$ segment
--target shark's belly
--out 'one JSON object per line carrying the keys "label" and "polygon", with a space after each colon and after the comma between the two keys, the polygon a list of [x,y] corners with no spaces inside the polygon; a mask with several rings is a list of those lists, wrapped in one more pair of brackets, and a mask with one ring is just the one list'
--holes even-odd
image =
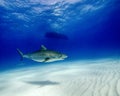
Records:
{"label": "shark's belly", "polygon": [[43,62],[44,61],[46,57],[44,56],[38,55],[40,54],[36,55],[37,54],[30,56],[30,59],[37,62]]}
{"label": "shark's belly", "polygon": [[40,59],[36,60],[38,59],[32,59],[33,61],[40,62],[44,62],[44,60],[38,60]]}
{"label": "shark's belly", "polygon": [[39,60],[36,59],[32,59],[33,61],[40,62],[50,62],[59,61],[59,60],[54,59],[46,60],[48,61],[42,60],[37,59]]}

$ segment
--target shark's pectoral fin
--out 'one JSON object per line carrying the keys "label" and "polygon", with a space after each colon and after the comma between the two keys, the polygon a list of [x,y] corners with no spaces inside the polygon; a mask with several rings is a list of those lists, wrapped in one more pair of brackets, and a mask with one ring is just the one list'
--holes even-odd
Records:
{"label": "shark's pectoral fin", "polygon": [[43,62],[47,62],[50,58],[48,57],[46,58],[45,59]]}

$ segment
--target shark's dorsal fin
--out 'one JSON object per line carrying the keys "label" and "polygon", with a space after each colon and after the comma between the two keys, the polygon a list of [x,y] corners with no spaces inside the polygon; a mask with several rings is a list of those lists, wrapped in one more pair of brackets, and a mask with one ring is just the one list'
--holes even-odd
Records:
{"label": "shark's dorsal fin", "polygon": [[41,45],[41,50],[47,50],[47,48],[43,45]]}

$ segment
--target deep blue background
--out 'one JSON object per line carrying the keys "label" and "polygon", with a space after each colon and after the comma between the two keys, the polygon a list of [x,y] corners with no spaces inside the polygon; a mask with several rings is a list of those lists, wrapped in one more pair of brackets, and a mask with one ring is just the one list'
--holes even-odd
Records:
{"label": "deep blue background", "polygon": [[[67,54],[69,58],[64,61],[75,60],[88,59],[95,58],[116,57],[120,55],[120,1],[118,0],[109,0],[104,7],[94,12],[92,12],[80,15],[78,9],[77,11],[78,6],[81,6],[81,3],[71,4],[66,11],[66,14],[72,11],[72,12],[76,13],[76,15],[70,14],[69,16],[69,20],[63,24],[62,22],[56,20],[61,17],[58,17],[51,14],[53,10],[51,9],[44,11],[41,16],[41,14],[39,15],[27,13],[26,10],[28,10],[31,8],[16,8],[8,9],[2,6],[0,6],[0,69],[2,69],[16,67],[17,64],[20,63],[19,58],[20,58],[17,52],[16,53],[16,48],[18,48],[24,53],[28,53],[36,50],[40,48],[41,44],[45,45],[48,49],[51,49],[59,51]],[[60,38],[46,38],[45,35],[46,32],[57,32],[61,34],[63,34],[68,37],[68,40]],[[27,22],[24,21],[19,19],[12,15],[9,15],[14,12],[16,12],[24,14],[29,15],[31,20]],[[50,26],[50,23],[48,23],[49,19],[52,19],[53,21],[52,23],[56,22],[60,25],[63,27],[58,28]],[[94,4],[95,0],[92,1],[94,2],[88,0],[84,3],[93,4]],[[30,63],[28,64],[30,65],[34,64],[32,63],[38,64],[38,63],[30,61],[25,61]],[[76,19],[81,16],[83,18],[81,19]],[[25,23],[27,26],[26,28],[24,25]]]}

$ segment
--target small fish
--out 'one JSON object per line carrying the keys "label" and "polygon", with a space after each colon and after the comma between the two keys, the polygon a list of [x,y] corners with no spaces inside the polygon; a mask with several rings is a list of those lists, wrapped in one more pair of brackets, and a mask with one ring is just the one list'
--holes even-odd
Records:
{"label": "small fish", "polygon": [[52,50],[48,50],[44,45],[41,45],[41,49],[36,51],[32,53],[27,54],[23,54],[18,48],[17,50],[21,57],[21,60],[23,60],[23,58],[27,58],[37,62],[52,62],[56,61],[63,60],[69,56],[66,55]]}

